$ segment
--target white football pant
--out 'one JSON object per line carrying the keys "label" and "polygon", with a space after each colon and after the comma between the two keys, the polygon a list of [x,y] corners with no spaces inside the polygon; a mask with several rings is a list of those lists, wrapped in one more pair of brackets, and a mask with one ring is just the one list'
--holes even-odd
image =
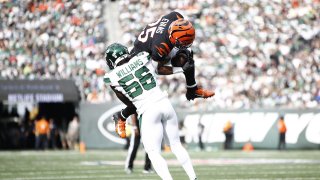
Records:
{"label": "white football pant", "polygon": [[161,144],[164,136],[166,144],[170,146],[171,150],[175,155],[189,177],[191,179],[195,179],[196,177],[190,158],[186,150],[182,145],[179,138],[178,129],[178,122],[176,114],[168,98],[164,98],[157,102],[152,106],[149,107],[142,115],[140,119],[141,129],[141,136],[144,147],[149,156],[155,171],[163,180],[172,180],[172,177],[169,171],[168,166],[165,160],[161,155]]}

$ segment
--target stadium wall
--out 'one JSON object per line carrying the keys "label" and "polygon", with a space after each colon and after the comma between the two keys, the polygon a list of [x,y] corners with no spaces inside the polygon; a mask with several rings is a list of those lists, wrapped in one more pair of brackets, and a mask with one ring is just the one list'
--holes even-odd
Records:
{"label": "stadium wall", "polygon": [[[198,124],[200,121],[204,126],[204,130],[202,135],[202,139],[206,146],[211,148],[218,149],[222,149],[225,138],[222,130],[225,123],[229,120],[233,122],[234,126],[234,140],[233,147],[237,149],[241,148],[244,144],[250,141],[256,149],[277,149],[279,137],[277,127],[277,121],[280,115],[284,115],[287,128],[286,141],[288,149],[316,149],[320,147],[320,109],[265,109],[243,110],[215,110],[203,112],[193,112],[183,109],[176,108],[179,120],[184,122],[186,132],[185,137],[188,147],[197,147],[199,139]],[[114,131],[114,124],[111,118],[112,114],[122,109],[124,107],[118,103],[94,104],[82,103],[80,106],[80,139],[85,143],[87,148],[91,149],[108,148],[121,148],[125,146],[126,141],[118,137]]]}

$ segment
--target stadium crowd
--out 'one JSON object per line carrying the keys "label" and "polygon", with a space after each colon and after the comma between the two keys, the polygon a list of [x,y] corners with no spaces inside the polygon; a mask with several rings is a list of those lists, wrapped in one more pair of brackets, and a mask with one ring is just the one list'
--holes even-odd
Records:
{"label": "stadium crowd", "polygon": [[[207,88],[215,89],[216,96],[197,105],[208,108],[250,108],[269,107],[308,108],[319,107],[320,99],[320,15],[320,0],[301,1],[297,0],[286,1],[274,0],[228,0],[208,1],[204,0],[198,1],[191,0],[181,1],[146,1],[140,2],[127,0],[121,1],[122,9],[120,18],[124,34],[125,41],[129,46],[144,26],[172,10],[178,9],[191,20],[196,28],[196,39],[192,47],[195,53],[197,82]],[[198,107],[188,103],[184,103],[184,89],[185,83],[183,78],[175,76],[161,78],[163,87],[169,90],[170,98],[177,98],[181,106]]]}
{"label": "stadium crowd", "polygon": [[[320,101],[320,16],[320,0],[291,1],[271,0],[219,0],[215,1],[199,0],[170,1],[164,0],[154,1],[121,0],[120,5],[120,15],[119,19],[124,33],[122,37],[127,46],[131,46],[135,38],[145,25],[154,21],[161,16],[177,8],[191,20],[196,28],[196,39],[192,47],[195,53],[196,69],[196,79],[203,87],[215,89],[216,97],[202,101],[196,101],[186,104],[184,75],[160,76],[161,87],[167,90],[173,103],[176,103],[182,107],[232,108],[284,107],[307,108],[319,107]],[[105,28],[105,21],[109,20],[103,18],[104,9],[99,0],[83,1],[71,1],[58,0],[41,2],[35,1],[13,1],[0,4],[1,13],[0,18],[0,78],[6,79],[73,78],[79,87],[84,101],[97,102],[107,102],[116,99],[109,89],[104,86],[103,77],[105,66],[103,55],[108,35]]]}
{"label": "stadium crowd", "polygon": [[103,17],[103,7],[100,1],[96,0],[88,1],[82,1],[78,0],[74,1],[57,0],[55,1],[9,1],[0,3],[1,14],[0,17],[0,77],[6,79],[12,79],[16,78],[23,79],[68,79],[73,78],[81,90],[83,99],[95,89],[102,89],[102,87],[97,87],[98,76],[102,76],[105,65],[103,56],[107,34]]}

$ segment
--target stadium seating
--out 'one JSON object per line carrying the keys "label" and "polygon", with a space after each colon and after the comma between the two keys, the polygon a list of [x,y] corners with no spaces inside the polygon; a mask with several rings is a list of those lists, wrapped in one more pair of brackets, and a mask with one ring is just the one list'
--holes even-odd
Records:
{"label": "stadium seating", "polygon": [[[292,107],[297,108],[304,107],[309,108],[318,107],[320,103],[320,35],[319,20],[320,4],[318,0],[311,0],[295,3],[274,0],[250,1],[246,0],[240,1],[195,1],[189,0],[180,2],[176,1],[143,1],[121,0],[120,5],[120,14],[119,18],[123,33],[122,40],[130,47],[136,36],[146,24],[154,21],[162,15],[171,11],[177,9],[187,16],[194,24],[196,28],[196,39],[193,45],[196,57],[196,78],[198,83],[207,88],[215,89],[216,93],[215,97],[201,102],[185,103],[185,81],[183,75],[168,76],[159,78],[162,88],[167,89],[173,103],[182,107],[195,108],[207,107],[207,109],[224,108]],[[1,4],[0,27],[0,79],[74,79],[79,87],[83,101],[104,102],[116,99],[109,89],[103,86],[103,73],[106,67],[104,61],[103,53],[105,46],[108,42],[108,33],[105,28],[105,21],[109,20],[103,18],[104,4],[97,0],[89,1],[57,1],[42,2],[10,1]]]}

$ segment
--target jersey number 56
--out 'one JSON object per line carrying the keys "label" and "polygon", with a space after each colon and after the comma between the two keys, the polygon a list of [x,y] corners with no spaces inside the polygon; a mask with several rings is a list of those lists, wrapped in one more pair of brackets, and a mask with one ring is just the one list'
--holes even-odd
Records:
{"label": "jersey number 56", "polygon": [[[139,69],[135,71],[134,75],[132,74],[130,74],[124,77],[117,82],[123,87],[123,88],[126,92],[131,98],[134,98],[142,94],[143,93],[143,89],[145,90],[149,90],[156,86],[156,83],[154,78],[150,72],[149,74],[149,69],[146,67],[144,66]],[[127,83],[130,81],[134,79],[135,77],[139,80],[138,81],[134,81],[129,84]]]}

